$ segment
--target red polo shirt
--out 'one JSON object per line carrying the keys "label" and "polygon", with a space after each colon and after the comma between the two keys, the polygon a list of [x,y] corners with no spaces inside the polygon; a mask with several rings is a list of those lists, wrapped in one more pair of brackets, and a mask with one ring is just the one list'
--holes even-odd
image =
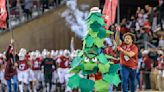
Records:
{"label": "red polo shirt", "polygon": [[144,55],[143,59],[145,66],[145,70],[149,70],[150,72],[151,68],[151,64],[152,60],[151,59],[148,55]]}
{"label": "red polo shirt", "polygon": [[18,70],[23,71],[27,70],[29,68],[28,61],[25,59],[23,60],[18,61]]}
{"label": "red polo shirt", "polygon": [[69,68],[70,59],[62,55],[63,56],[61,56],[57,58],[61,60],[58,62],[60,68]]}
{"label": "red polo shirt", "polygon": [[122,43],[121,46],[124,50],[130,52],[131,51],[135,53],[135,56],[131,57],[132,58],[128,57],[130,58],[126,60],[125,57],[125,56],[121,51],[120,54],[120,64],[133,69],[137,69],[138,63],[138,47],[137,46],[133,44],[129,47],[124,43]]}
{"label": "red polo shirt", "polygon": [[42,62],[42,59],[38,57],[34,60],[32,60],[32,70],[40,70],[41,68],[41,66],[40,66]]}

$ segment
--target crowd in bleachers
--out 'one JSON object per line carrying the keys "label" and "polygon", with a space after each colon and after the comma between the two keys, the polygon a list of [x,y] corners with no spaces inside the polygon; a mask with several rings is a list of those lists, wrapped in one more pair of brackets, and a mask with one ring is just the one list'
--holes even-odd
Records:
{"label": "crowd in bleachers", "polygon": [[[123,18],[120,24],[120,36],[123,41],[123,35],[128,32],[135,34],[136,38],[135,45],[136,43],[139,49],[139,61],[137,73],[137,81],[139,85],[138,88],[143,89],[149,89],[160,90],[164,90],[164,86],[162,84],[164,81],[164,70],[163,72],[164,66],[164,29],[163,31],[164,25],[163,17],[164,13],[164,9],[163,11],[159,10],[159,6],[157,7],[152,7],[149,5],[145,5],[144,8],[138,7],[135,14],[130,17],[131,18]],[[117,24],[116,26],[115,24],[110,27],[110,30],[117,30]],[[161,4],[160,9],[163,9],[163,4]],[[112,40],[111,42],[108,43],[112,43]]]}
{"label": "crowd in bleachers", "polygon": [[146,42],[146,41],[151,44],[152,44],[151,47],[163,47],[163,38],[164,40],[162,30],[163,27],[160,28],[158,19],[157,14],[157,12],[153,11],[153,7],[149,6],[150,5],[145,5],[145,9],[143,9],[140,7],[137,8],[136,13],[137,14],[132,15],[129,20],[126,18],[122,19],[120,26],[121,26],[121,30],[120,31],[121,35],[122,35],[127,32],[131,32],[135,34],[137,39],[137,42],[135,43],[139,43],[140,47],[143,48],[142,44]]}
{"label": "crowd in bleachers", "polygon": [[11,27],[14,27],[20,24],[30,20],[37,17],[38,16],[42,15],[45,12],[53,8],[55,8],[62,4],[65,1],[63,0],[9,0],[10,12],[10,17]]}

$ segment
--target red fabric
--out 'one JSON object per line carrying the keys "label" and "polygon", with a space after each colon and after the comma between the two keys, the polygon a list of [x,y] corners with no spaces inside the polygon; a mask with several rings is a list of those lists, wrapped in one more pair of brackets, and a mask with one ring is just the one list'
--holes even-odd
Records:
{"label": "red fabric", "polygon": [[41,69],[41,65],[40,67],[42,61],[41,58],[37,58],[34,60],[32,60],[32,70],[40,70]]}
{"label": "red fabric", "polygon": [[121,27],[120,30],[121,33],[124,34],[128,32],[129,32],[128,28],[124,27]]}
{"label": "red fabric", "polygon": [[0,0],[0,28],[5,28],[6,30],[7,26],[7,22],[6,24],[7,17],[6,4],[6,0]]}
{"label": "red fabric", "polygon": [[25,57],[26,60],[30,60],[30,55],[28,54],[26,54]]}
{"label": "red fabric", "polygon": [[151,70],[151,60],[149,56],[147,55],[145,55],[144,58],[145,70]]}
{"label": "red fabric", "polygon": [[[118,0],[105,0],[104,10],[103,10],[103,17],[106,24],[108,25],[105,28],[108,29],[110,25],[115,22],[115,17],[116,17],[116,9],[118,4]],[[113,4],[111,5],[111,4]],[[113,10],[111,11],[111,10]],[[112,2],[111,2],[112,1]],[[112,9],[111,9],[112,8]],[[112,15],[111,15],[112,14]]]}
{"label": "red fabric", "polygon": [[[116,53],[111,46],[108,46],[106,49],[105,47],[104,54],[110,55],[114,57],[116,56]],[[108,60],[115,63],[114,64],[118,63],[118,61],[116,60]]]}
{"label": "red fabric", "polygon": [[66,56],[61,55],[63,56],[61,56],[58,58],[62,61],[59,63],[59,67],[62,68],[69,68],[69,63],[70,59],[65,57]]}
{"label": "red fabric", "polygon": [[150,22],[147,21],[145,22],[144,23],[145,32],[147,33],[151,32],[151,26]]}
{"label": "red fabric", "polygon": [[111,46],[107,46],[109,47],[105,48],[104,53],[110,55],[114,56],[115,54],[115,53],[112,47]]}
{"label": "red fabric", "polygon": [[152,24],[148,21],[147,21],[145,22],[144,23],[144,27],[149,28],[151,25]]}
{"label": "red fabric", "polygon": [[13,46],[9,45],[7,50],[6,53],[6,63],[4,75],[4,78],[7,80],[11,79],[13,76],[17,74],[16,67],[14,65],[13,56],[10,52],[12,48],[12,47]]}
{"label": "red fabric", "polygon": [[150,29],[146,29],[145,31],[146,33],[150,33],[152,31]]}
{"label": "red fabric", "polygon": [[18,61],[18,69],[21,71],[27,70],[29,67],[28,62],[25,58],[25,60],[22,60]]}
{"label": "red fabric", "polygon": [[120,31],[121,27],[117,25],[116,27],[116,31]]}
{"label": "red fabric", "polygon": [[98,71],[95,75],[95,80],[99,80],[102,79],[102,74],[99,72]]}
{"label": "red fabric", "polygon": [[14,68],[13,62],[10,58],[7,62],[5,69],[4,77],[6,80],[10,79],[15,75],[17,74],[16,68]]}
{"label": "red fabric", "polygon": [[129,47],[124,43],[121,44],[122,49],[124,49],[126,51],[130,52],[131,51],[135,53],[135,56],[131,57],[130,59],[130,56],[128,61],[125,60],[124,55],[121,51],[120,54],[120,64],[133,69],[137,69],[138,63],[138,47],[137,46],[133,44]]}
{"label": "red fabric", "polygon": [[94,78],[96,80],[101,80],[102,78],[102,74],[99,72],[95,73],[97,74],[90,74],[89,76],[90,78]]}
{"label": "red fabric", "polygon": [[150,28],[151,30],[151,23],[147,21],[145,22],[144,23],[145,32],[147,33],[151,32]]}

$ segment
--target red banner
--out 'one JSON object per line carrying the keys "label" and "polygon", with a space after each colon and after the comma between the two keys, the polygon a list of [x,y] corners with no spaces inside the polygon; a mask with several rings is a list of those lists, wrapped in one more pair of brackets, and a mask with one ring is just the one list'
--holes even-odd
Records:
{"label": "red banner", "polygon": [[2,28],[6,29],[7,27],[7,23],[6,20],[7,22],[7,17],[6,4],[6,0],[0,0],[0,28]]}
{"label": "red banner", "polygon": [[104,20],[107,25],[105,28],[108,29],[110,25],[114,23],[115,21],[116,15],[116,11],[118,4],[118,0],[105,0],[105,3],[103,11],[103,16]]}

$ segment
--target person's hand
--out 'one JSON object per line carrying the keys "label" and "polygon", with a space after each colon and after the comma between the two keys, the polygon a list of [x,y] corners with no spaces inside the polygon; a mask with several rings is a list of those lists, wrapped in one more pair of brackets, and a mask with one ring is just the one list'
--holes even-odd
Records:
{"label": "person's hand", "polygon": [[15,65],[13,66],[18,67],[18,64],[16,63],[13,64]]}
{"label": "person's hand", "polygon": [[119,45],[117,48],[118,51],[123,51],[123,50]]}
{"label": "person's hand", "polygon": [[121,29],[119,25],[116,25],[116,31],[120,31],[120,29]]}

